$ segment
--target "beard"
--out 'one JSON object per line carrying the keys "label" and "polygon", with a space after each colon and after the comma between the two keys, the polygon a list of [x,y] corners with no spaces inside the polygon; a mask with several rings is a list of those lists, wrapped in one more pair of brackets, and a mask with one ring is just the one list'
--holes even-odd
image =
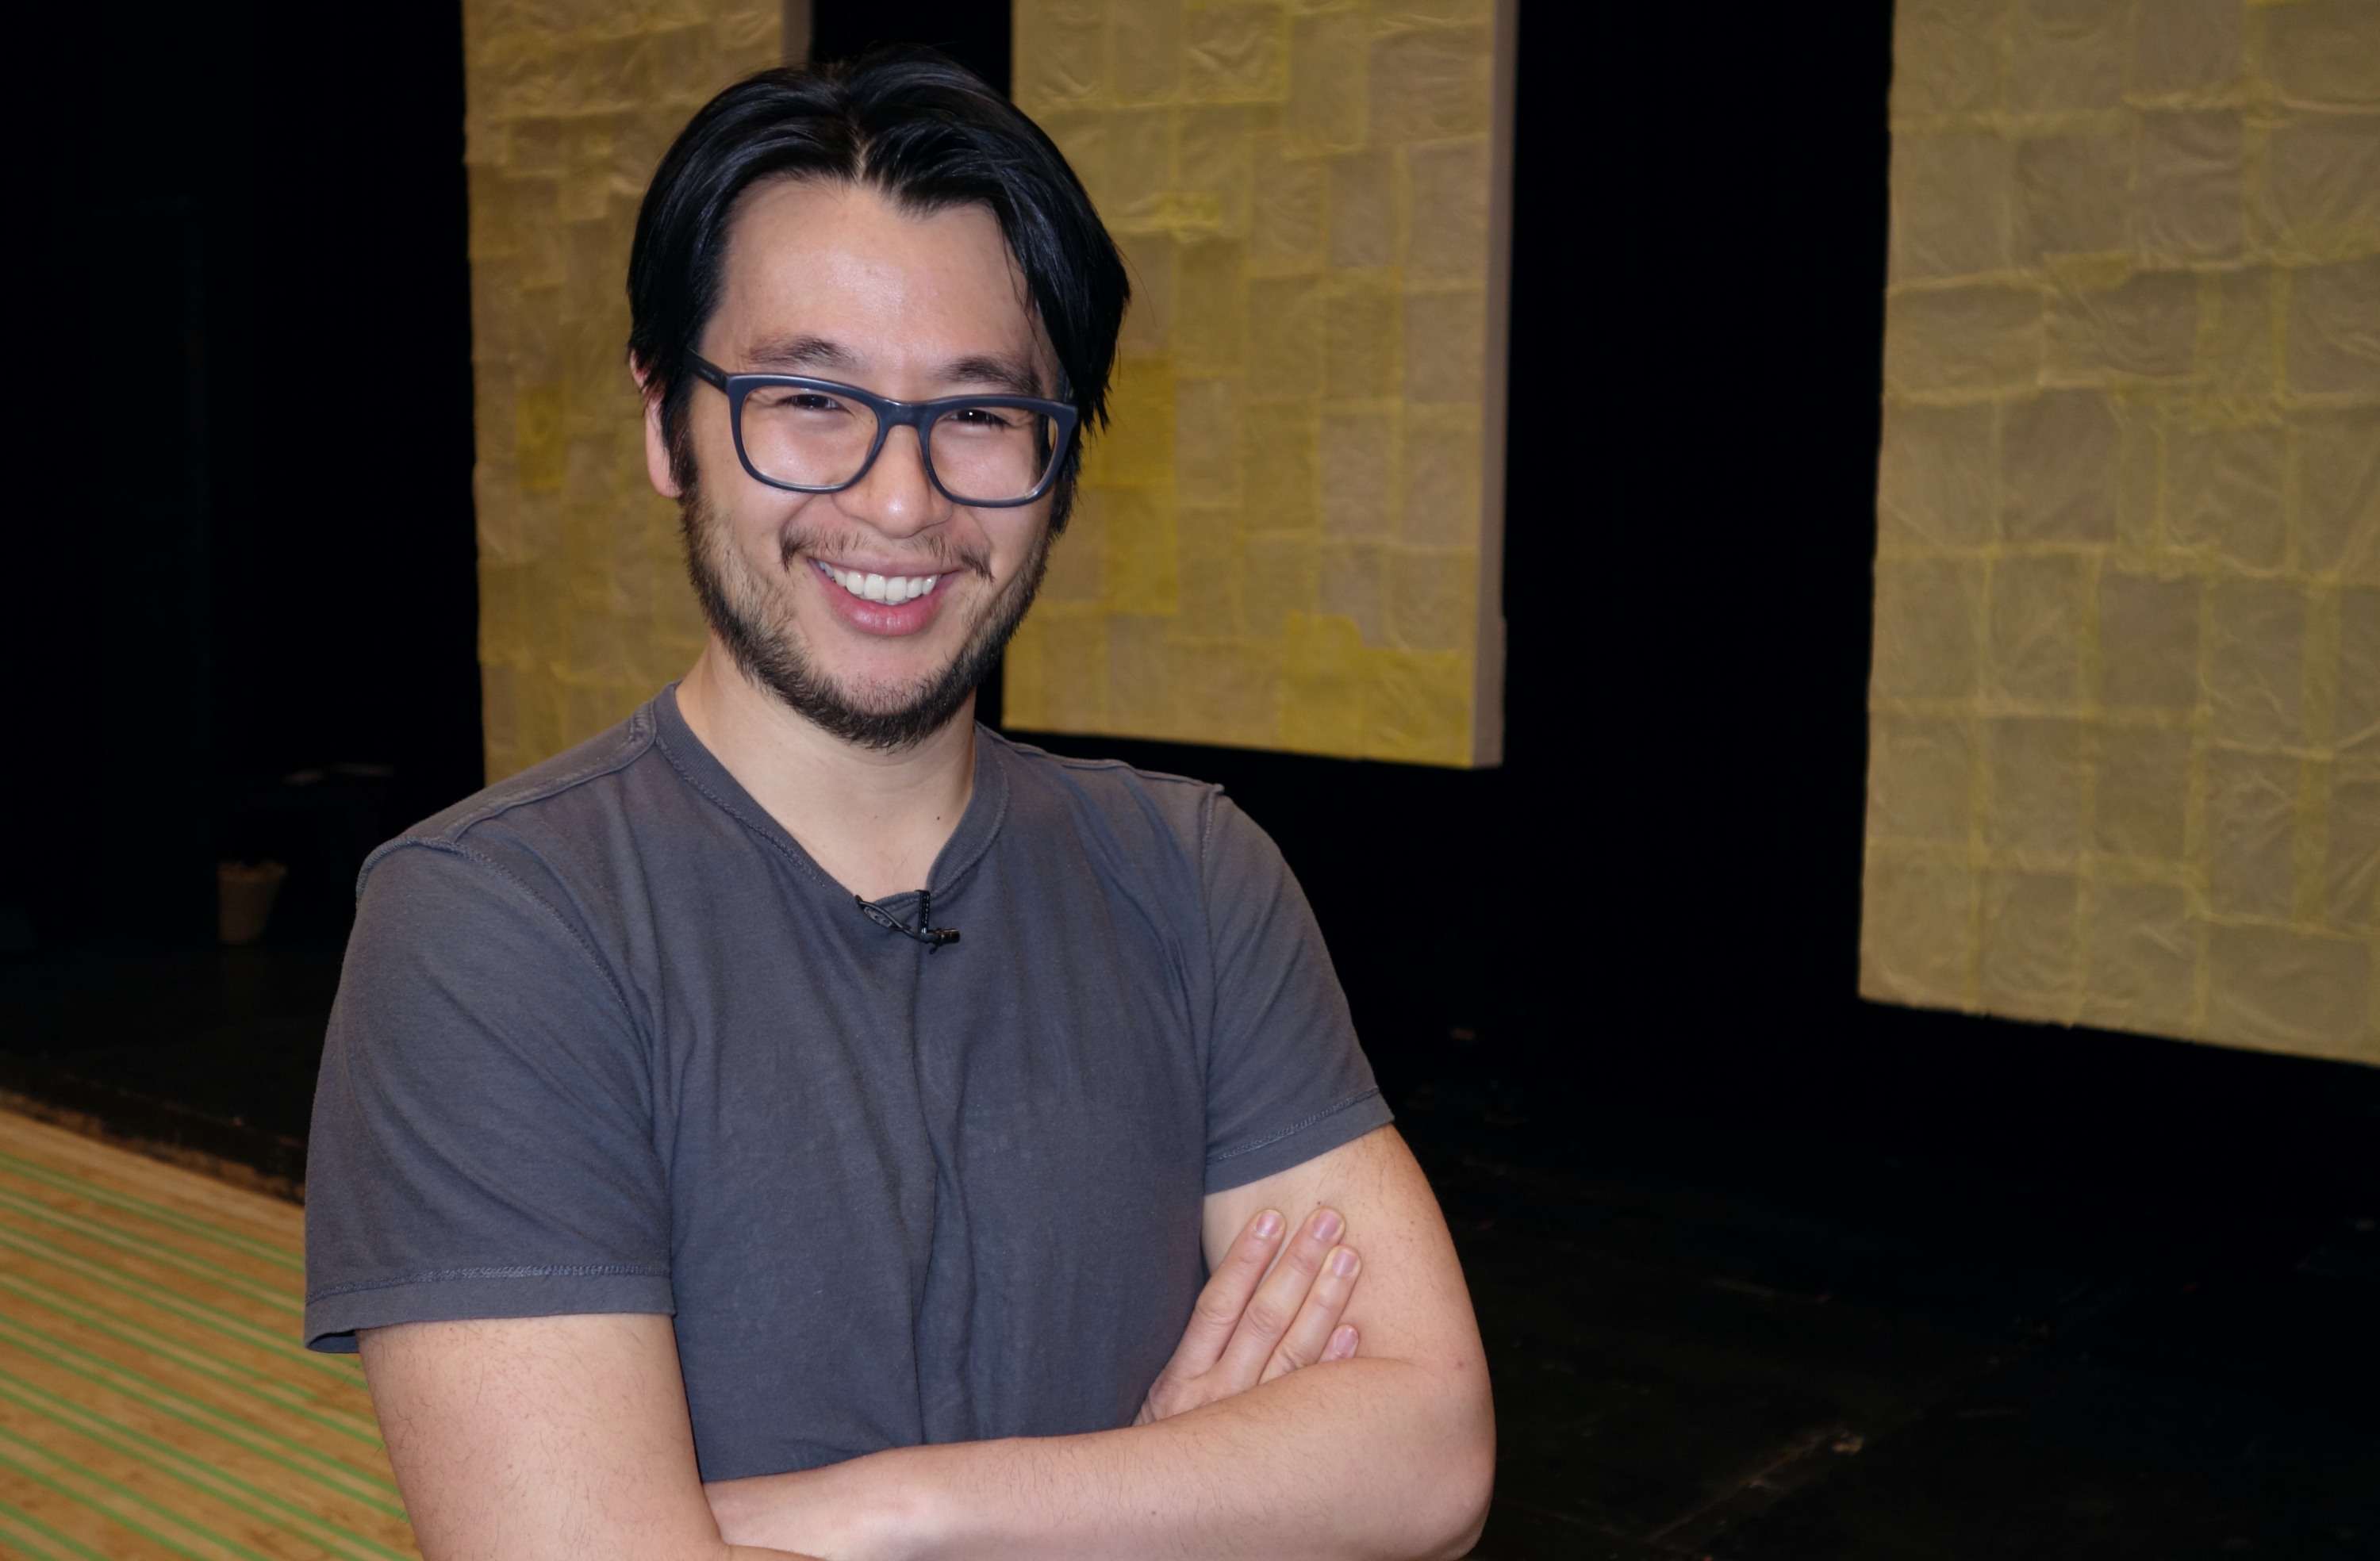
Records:
{"label": "beard", "polygon": [[[950,723],[991,670],[1034,600],[1047,566],[1054,529],[1046,526],[1015,575],[980,608],[959,649],[946,664],[902,684],[863,689],[839,684],[814,664],[792,615],[787,577],[814,555],[840,551],[837,544],[859,536],[856,526],[842,532],[806,531],[790,526],[779,535],[781,576],[772,580],[735,547],[731,525],[695,484],[687,484],[680,507],[689,577],[709,624],[744,674],[802,717],[841,739],[868,749],[894,753],[914,746]],[[992,578],[989,556],[978,550],[953,549],[937,536],[920,563],[936,574],[968,574],[988,582]]]}

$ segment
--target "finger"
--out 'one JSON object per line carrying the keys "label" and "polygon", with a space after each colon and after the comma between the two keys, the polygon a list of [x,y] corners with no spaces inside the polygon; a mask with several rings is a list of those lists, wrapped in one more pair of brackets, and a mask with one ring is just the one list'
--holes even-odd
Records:
{"label": "finger", "polygon": [[1280,1211],[1266,1209],[1252,1217],[1200,1292],[1191,1320],[1167,1368],[1168,1374],[1197,1376],[1211,1369],[1240,1325],[1244,1313],[1280,1246],[1286,1222]]}
{"label": "finger", "polygon": [[1266,1382],[1321,1360],[1331,1343],[1346,1306],[1354,1290],[1361,1265],[1359,1255],[1354,1248],[1342,1245],[1333,1248],[1327,1255],[1299,1311],[1269,1359],[1260,1379]]}
{"label": "finger", "polygon": [[1324,1361],[1332,1361],[1353,1359],[1357,1351],[1359,1341],[1358,1330],[1351,1325],[1343,1325],[1333,1332],[1324,1354]]}
{"label": "finger", "polygon": [[1223,1373],[1230,1392],[1237,1392],[1256,1385],[1278,1345],[1300,1310],[1325,1257],[1345,1228],[1343,1219],[1335,1210],[1326,1208],[1316,1210],[1286,1242],[1278,1262],[1245,1308],[1238,1325],[1214,1369]]}

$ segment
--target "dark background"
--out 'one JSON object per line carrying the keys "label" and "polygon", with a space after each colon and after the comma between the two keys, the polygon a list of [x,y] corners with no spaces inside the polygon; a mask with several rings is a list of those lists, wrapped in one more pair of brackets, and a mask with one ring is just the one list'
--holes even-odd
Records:
{"label": "dark background", "polygon": [[[1412,1120],[1446,1113],[1496,1128],[1512,1154],[1561,1161],[1618,1132],[1788,1160],[1822,1145],[1950,1159],[2180,1199],[2340,1215],[2376,1201],[2374,1074],[2342,1065],[1864,1005],[1854,998],[1885,236],[1890,6],[1580,6],[1532,0],[1522,18],[1505,601],[1510,629],[1506,764],[1473,773],[1073,737],[1047,742],[1220,780],[1280,841],[1311,894],[1385,1083]],[[294,870],[268,946],[336,948],[361,846],[480,784],[460,33],[452,9],[241,1],[201,9],[140,0],[96,14],[54,7],[25,21],[5,95],[17,214],[6,260],[8,331],[21,365],[5,387],[17,501],[0,611],[20,722],[0,801],[0,981],[95,949],[205,949],[217,856],[277,856]],[[941,43],[1004,87],[1009,48],[1003,7],[829,0],[814,7],[820,58],[898,40]],[[52,986],[41,1025],[89,1012],[90,991]],[[311,1068],[283,1063],[295,1112]],[[125,1087],[173,1097],[165,1076]]]}
{"label": "dark background", "polygon": [[[1864,1004],[1855,997],[1885,241],[1889,5],[1634,6],[1523,3],[1506,546],[1507,763],[1472,773],[1077,737],[1039,740],[1222,780],[1280,842],[1313,900],[1385,1086],[1443,1204],[1482,1323],[1499,1405],[1499,1490],[1482,1555],[1785,1561],[2351,1555],[2375,1533],[2372,1293],[2380,1281],[2380,1071]],[[480,784],[460,35],[453,7],[128,1],[24,18],[0,73],[13,205],[0,282],[18,369],[2,383],[13,487],[0,641],[19,734],[0,764],[0,1097],[294,1194],[303,1182],[307,1115],[361,849]],[[818,55],[902,41],[939,43],[1005,85],[1004,6],[820,0]],[[212,862],[225,855],[286,861],[290,885],[261,943],[212,942]]]}
{"label": "dark background", "polygon": [[8,680],[21,717],[7,777],[1,892],[10,941],[109,938],[204,942],[212,933],[217,856],[276,857],[296,867],[285,921],[336,936],[355,836],[471,791],[480,782],[460,36],[454,12],[414,6],[318,6],[272,0],[193,7],[141,0],[122,8],[51,7],[22,18],[6,73],[11,206],[6,326],[20,365],[6,387],[15,503],[4,593]]}

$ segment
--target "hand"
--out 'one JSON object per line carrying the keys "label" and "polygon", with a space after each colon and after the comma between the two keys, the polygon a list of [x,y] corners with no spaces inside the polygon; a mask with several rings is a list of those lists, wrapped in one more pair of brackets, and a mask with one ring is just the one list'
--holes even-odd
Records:
{"label": "hand", "polygon": [[1264,1210],[1250,1221],[1202,1290],[1177,1350],[1148,1391],[1135,1423],[1146,1424],[1230,1397],[1312,1363],[1352,1358],[1359,1342],[1355,1328],[1339,1324],[1360,1272],[1360,1257],[1351,1246],[1334,1245],[1345,1224],[1336,1210],[1315,1210],[1278,1260],[1286,1222],[1278,1211]]}

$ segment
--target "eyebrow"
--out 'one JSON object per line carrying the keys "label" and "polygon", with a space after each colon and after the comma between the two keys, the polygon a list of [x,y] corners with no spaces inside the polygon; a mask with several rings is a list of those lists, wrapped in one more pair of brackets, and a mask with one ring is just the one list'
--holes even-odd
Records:
{"label": "eyebrow", "polygon": [[[812,333],[771,339],[756,345],[748,355],[752,371],[806,374],[826,369],[849,377],[863,369],[861,357],[833,340]],[[970,355],[949,361],[940,369],[937,377],[946,384],[989,385],[1001,393],[1040,398],[1049,394],[1035,366],[1003,355]]]}
{"label": "eyebrow", "polygon": [[1011,357],[979,355],[962,357],[944,366],[940,377],[949,383],[988,383],[1008,393],[1038,398],[1048,395],[1037,369]]}
{"label": "eyebrow", "polygon": [[832,340],[810,333],[770,340],[758,345],[749,355],[756,371],[794,371],[824,368],[848,371],[858,368],[857,357]]}

